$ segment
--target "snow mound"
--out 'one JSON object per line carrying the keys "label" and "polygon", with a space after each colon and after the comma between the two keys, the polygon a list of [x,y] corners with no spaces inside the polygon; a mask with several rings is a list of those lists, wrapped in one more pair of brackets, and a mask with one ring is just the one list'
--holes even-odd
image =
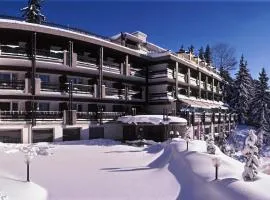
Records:
{"label": "snow mound", "polygon": [[168,117],[168,120],[164,120],[163,117],[163,115],[137,115],[135,116],[125,116],[119,117],[117,121],[128,124],[129,124],[148,123],[156,125],[162,124],[179,123],[186,125],[187,124],[187,120],[186,119],[177,117],[171,116]]}
{"label": "snow mound", "polygon": [[[207,148],[205,141],[192,141],[189,145],[189,151],[186,151],[186,141],[178,138],[178,141],[174,140],[171,144],[165,146],[161,155],[147,166],[153,168],[166,168],[174,175],[180,186],[180,188],[177,199],[206,200],[213,199],[226,200],[230,200],[258,199],[262,200],[270,199],[269,189],[268,186],[270,183],[270,177],[263,174],[259,174],[259,179],[253,182],[243,182],[242,173],[244,169],[244,165],[238,161],[231,158],[222,153],[217,146],[216,156],[205,153]],[[215,181],[215,171],[212,160],[218,157],[221,161],[221,165],[219,169],[219,179]]]}
{"label": "snow mound", "polygon": [[6,173],[1,170],[0,173],[0,186],[2,195],[5,195],[7,200],[47,200],[48,198],[48,194],[46,190],[42,187],[34,183],[30,182],[23,181],[10,175]]}

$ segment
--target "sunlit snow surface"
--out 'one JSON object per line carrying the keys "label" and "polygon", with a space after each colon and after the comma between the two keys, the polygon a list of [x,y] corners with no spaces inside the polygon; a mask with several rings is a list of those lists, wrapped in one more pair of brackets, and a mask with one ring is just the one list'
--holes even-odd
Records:
{"label": "sunlit snow surface", "polygon": [[[51,145],[53,154],[49,156],[38,156],[34,158],[31,164],[31,180],[47,190],[49,194],[49,199],[58,200],[69,200],[108,199],[164,199],[203,200],[216,199],[221,200],[238,199],[270,199],[269,187],[270,183],[270,177],[259,172],[259,178],[254,182],[244,182],[241,175],[243,171],[243,164],[234,159],[226,156],[217,148],[216,153],[222,161],[219,171],[219,180],[214,181],[215,173],[212,160],[216,155],[210,155],[206,153],[206,145],[204,141],[191,141],[189,144],[189,152],[186,151],[186,141],[179,139],[164,143],[150,146],[138,147],[128,146],[112,140],[100,140],[65,142]],[[14,185],[14,191],[5,191],[2,182],[6,176],[13,179],[13,183],[26,185],[25,180],[25,168],[24,157],[19,153],[13,153],[7,154],[2,151],[0,153],[1,162],[0,171],[5,174],[0,177],[0,185],[1,191],[6,192],[8,196],[16,192],[17,185]]]}

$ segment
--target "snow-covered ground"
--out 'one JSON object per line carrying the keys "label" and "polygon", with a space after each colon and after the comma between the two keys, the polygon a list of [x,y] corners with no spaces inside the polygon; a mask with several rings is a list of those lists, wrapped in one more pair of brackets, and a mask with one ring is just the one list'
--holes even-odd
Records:
{"label": "snow-covered ground", "polygon": [[[56,200],[62,200],[111,199],[167,199],[202,200],[217,199],[222,200],[239,199],[270,199],[269,187],[270,181],[270,176],[265,174],[259,173],[259,178],[254,182],[245,182],[242,180],[243,164],[236,160],[226,156],[217,149],[216,152],[222,161],[219,171],[219,181],[214,181],[215,173],[212,160],[215,156],[206,153],[206,143],[203,141],[192,141],[189,145],[189,151],[186,151],[186,142],[180,138],[174,141],[145,147],[136,147],[124,145],[114,141],[106,140],[100,140],[69,142],[54,144],[52,149],[53,155],[36,157],[32,162],[31,166],[31,180],[47,190],[49,194],[49,199]],[[11,179],[16,184],[28,185],[24,182],[26,170],[23,157],[21,153],[8,154],[0,152],[1,163],[0,168],[1,173],[5,171],[5,176],[9,175],[7,179]],[[16,191],[16,186],[14,191],[5,191],[3,180],[6,178],[2,176],[0,179],[0,189],[10,197],[9,200],[22,198],[11,197]],[[33,197],[28,199],[39,200]]]}

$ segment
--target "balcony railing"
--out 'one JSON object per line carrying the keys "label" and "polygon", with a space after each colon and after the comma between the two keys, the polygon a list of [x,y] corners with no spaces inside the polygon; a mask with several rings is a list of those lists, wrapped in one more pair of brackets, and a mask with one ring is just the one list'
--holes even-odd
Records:
{"label": "balcony railing", "polygon": [[[0,111],[0,119],[4,121],[14,120],[29,121],[30,121],[32,117],[32,113],[31,112],[23,111]],[[59,111],[35,111],[35,113],[34,115],[36,120],[53,120],[62,119],[63,115],[63,113]]]}
{"label": "balcony railing", "polygon": [[178,80],[182,82],[186,82],[185,76],[186,78],[185,74],[179,73],[178,74]]}
{"label": "balcony railing", "polygon": [[132,99],[130,100],[135,99],[142,99],[142,92],[141,91],[133,90],[128,90],[128,99]]}
{"label": "balcony railing", "polygon": [[140,77],[141,78],[145,78],[145,70],[143,69],[131,67],[130,70],[130,75],[133,76]]}
{"label": "balcony railing", "polygon": [[123,89],[119,88],[118,90],[118,88],[114,88],[106,87],[105,90],[105,94],[107,98],[111,98],[124,99],[125,97],[125,89],[121,88]]}
{"label": "balcony railing", "polygon": [[60,88],[60,86],[56,84],[44,82],[41,82],[41,91],[45,91],[60,92],[61,91]]}
{"label": "balcony railing", "polygon": [[196,86],[197,86],[197,79],[192,77],[190,77],[190,84]]}
{"label": "balcony railing", "polygon": [[122,116],[125,115],[125,112],[77,112],[77,119],[82,120],[100,120],[102,117],[102,120],[116,120],[117,118]]}
{"label": "balcony railing", "polygon": [[94,93],[94,86],[90,85],[78,84],[73,84],[73,88],[72,92],[76,94],[76,93],[79,94],[90,94]]}
{"label": "balcony railing", "polygon": [[25,81],[23,80],[0,80],[0,89],[9,89],[20,90],[24,90],[25,86]]}
{"label": "balcony railing", "polygon": [[43,59],[47,59],[46,60],[48,59],[50,60],[52,59],[62,61],[64,56],[64,52],[62,51],[47,50],[41,49],[37,49],[36,54],[37,54],[37,58]]}
{"label": "balcony railing", "polygon": [[1,55],[5,55],[12,56],[12,55],[17,56],[21,56],[26,57],[27,55],[27,49],[16,45],[1,45]]}
{"label": "balcony railing", "polygon": [[120,74],[121,72],[120,68],[120,64],[112,62],[104,61],[103,67],[103,71],[106,71],[111,73]]}
{"label": "balcony railing", "polygon": [[[1,45],[1,55],[5,56],[24,57],[30,56],[30,52],[25,47],[21,47],[17,45],[12,45],[6,44],[8,45]],[[46,60],[52,60],[62,62],[64,56],[63,51],[46,50],[42,49],[37,49],[36,51],[36,55],[37,59]]]}
{"label": "balcony railing", "polygon": [[90,69],[94,70],[98,70],[97,61],[97,60],[98,59],[94,58],[88,56],[82,55],[77,55],[77,65],[79,66],[88,67]]}

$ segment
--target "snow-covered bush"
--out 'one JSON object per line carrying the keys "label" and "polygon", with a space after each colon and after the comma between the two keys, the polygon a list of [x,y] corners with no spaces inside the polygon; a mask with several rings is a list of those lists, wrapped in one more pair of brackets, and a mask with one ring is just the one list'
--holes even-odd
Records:
{"label": "snow-covered bush", "polygon": [[249,180],[253,181],[256,177],[258,172],[257,168],[259,167],[258,150],[258,149],[255,145],[257,141],[257,137],[254,132],[254,130],[250,130],[248,135],[245,141],[245,147],[242,152],[243,154],[246,158],[246,163],[244,169],[244,171],[242,175],[244,180],[246,181]]}
{"label": "snow-covered bush", "polygon": [[207,138],[206,141],[207,149],[207,153],[211,154],[215,154],[215,150],[216,150],[214,143],[214,137],[212,133],[210,133]]}
{"label": "snow-covered bush", "polygon": [[257,140],[256,145],[258,148],[259,154],[258,155],[260,156],[262,151],[263,143],[263,138],[264,140],[263,136],[264,132],[263,130],[260,130],[257,136]]}
{"label": "snow-covered bush", "polygon": [[3,194],[0,190],[0,200],[8,200],[8,196],[5,194]]}

